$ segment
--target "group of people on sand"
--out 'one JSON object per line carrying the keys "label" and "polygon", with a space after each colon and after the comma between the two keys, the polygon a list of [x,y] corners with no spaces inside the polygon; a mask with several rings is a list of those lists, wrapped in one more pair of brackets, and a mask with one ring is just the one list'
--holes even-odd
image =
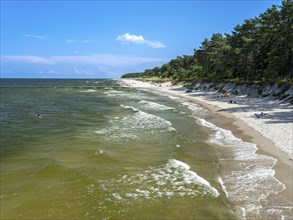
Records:
{"label": "group of people on sand", "polygon": [[229,104],[237,104],[237,102],[232,100],[231,98],[228,103]]}
{"label": "group of people on sand", "polygon": [[[218,98],[222,98],[222,97],[226,98],[229,97],[228,93],[226,92],[224,93],[222,94],[224,95],[218,95]],[[237,102],[232,100],[231,98],[228,102],[228,104],[237,104]]]}
{"label": "group of people on sand", "polygon": [[266,113],[261,112],[260,114],[255,113],[255,115],[254,113],[255,117],[260,118],[264,116],[268,116],[268,114]]}

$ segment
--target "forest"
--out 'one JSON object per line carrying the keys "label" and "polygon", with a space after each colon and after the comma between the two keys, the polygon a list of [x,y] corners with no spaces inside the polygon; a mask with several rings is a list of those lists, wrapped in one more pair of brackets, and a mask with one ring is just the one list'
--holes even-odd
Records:
{"label": "forest", "polygon": [[280,6],[274,5],[268,9],[257,17],[245,20],[243,24],[235,26],[230,34],[214,33],[210,39],[204,39],[199,49],[194,49],[194,54],[180,56],[159,67],[148,69],[140,73],[129,73],[122,76],[122,78],[145,78],[156,77],[161,79],[180,80],[196,80],[200,79],[213,80],[248,81],[279,81],[292,82],[293,74],[293,0],[283,0]]}

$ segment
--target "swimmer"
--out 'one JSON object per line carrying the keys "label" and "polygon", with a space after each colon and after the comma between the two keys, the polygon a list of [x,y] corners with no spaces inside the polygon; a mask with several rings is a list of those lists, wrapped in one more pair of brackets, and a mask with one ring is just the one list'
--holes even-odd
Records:
{"label": "swimmer", "polygon": [[38,112],[38,116],[37,114],[38,118],[41,118],[41,116]]}

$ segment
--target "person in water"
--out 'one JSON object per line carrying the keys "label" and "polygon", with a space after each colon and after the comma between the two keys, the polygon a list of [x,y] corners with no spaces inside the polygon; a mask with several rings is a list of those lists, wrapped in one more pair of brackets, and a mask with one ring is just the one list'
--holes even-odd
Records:
{"label": "person in water", "polygon": [[38,112],[38,116],[37,114],[38,118],[41,118],[41,116]]}

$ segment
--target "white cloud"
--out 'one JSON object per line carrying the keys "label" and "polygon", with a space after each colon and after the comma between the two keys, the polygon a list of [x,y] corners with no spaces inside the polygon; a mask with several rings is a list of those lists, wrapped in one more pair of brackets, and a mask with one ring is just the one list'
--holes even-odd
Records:
{"label": "white cloud", "polygon": [[23,36],[25,37],[39,39],[44,39],[48,37],[46,36],[34,35],[26,34]]}
{"label": "white cloud", "polygon": [[15,62],[28,63],[32,64],[36,64],[51,65],[56,63],[51,59],[49,58],[40,57],[40,56],[22,55],[11,55],[9,56],[1,56],[1,61]]}
{"label": "white cloud", "polygon": [[93,72],[88,70],[75,67],[73,67],[74,71],[74,73],[78,75],[79,76],[84,76],[82,77],[91,76],[93,75]]}
{"label": "white cloud", "polygon": [[58,76],[62,77],[84,77],[105,76],[105,74],[111,74],[106,76],[117,77],[123,73],[144,71],[145,70],[163,64],[169,60],[165,59],[152,57],[145,57],[124,55],[106,54],[95,54],[91,55],[79,55],[57,56],[46,57],[25,55],[11,55],[1,56],[1,64],[5,69],[20,73],[24,71],[29,73],[36,72],[37,74]]}
{"label": "white cloud", "polygon": [[126,34],[120,35],[115,39],[118,41],[125,44],[129,44],[131,43],[138,44],[142,44],[152,48],[162,48],[167,47],[164,44],[159,41],[152,41],[144,39],[145,38],[141,35],[132,35],[128,33],[124,33]]}
{"label": "white cloud", "polygon": [[85,39],[80,41],[79,40],[75,40],[69,39],[65,41],[67,44],[78,43],[88,44],[91,43],[95,43],[95,41],[93,40],[89,40]]}
{"label": "white cloud", "polygon": [[121,42],[124,43],[128,43],[126,44],[132,43],[139,44],[143,44],[145,41],[142,35],[132,35],[128,33],[124,33],[126,34],[120,35],[116,38],[116,40]]}
{"label": "white cloud", "polygon": [[49,70],[48,73],[51,74],[56,74],[56,71],[54,70]]}
{"label": "white cloud", "polygon": [[98,55],[94,55],[80,56],[79,55],[73,56],[53,56],[48,59],[52,61],[51,62],[58,63],[73,64],[88,65],[97,66],[95,65],[112,66],[120,66],[137,65],[152,62],[164,62],[166,61],[160,58],[141,57],[135,56],[120,55],[106,54],[96,54]]}
{"label": "white cloud", "polygon": [[166,46],[159,41],[146,41],[146,45],[149,47],[156,48],[165,48]]}
{"label": "white cloud", "polygon": [[16,63],[38,64],[47,65],[58,65],[62,64],[71,65],[83,65],[92,66],[121,67],[137,65],[145,64],[150,63],[162,63],[167,61],[166,59],[149,57],[131,56],[125,55],[103,54],[98,54],[94,55],[80,55],[58,56],[52,56],[47,58],[45,57],[25,55],[13,55],[1,56],[1,61],[5,62]]}
{"label": "white cloud", "polygon": [[69,44],[76,42],[76,40],[73,40],[69,39],[65,41],[68,45]]}

